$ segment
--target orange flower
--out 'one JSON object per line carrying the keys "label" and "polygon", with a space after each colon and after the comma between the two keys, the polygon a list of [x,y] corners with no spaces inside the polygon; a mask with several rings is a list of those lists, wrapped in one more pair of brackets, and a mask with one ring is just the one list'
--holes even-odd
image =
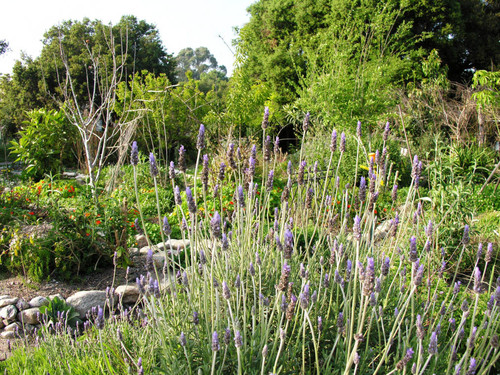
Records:
{"label": "orange flower", "polygon": [[99,225],[101,224],[101,221],[100,220],[96,220],[96,224]]}
{"label": "orange flower", "polygon": [[90,213],[85,213],[85,217],[89,217],[90,215]]}
{"label": "orange flower", "polygon": [[29,212],[30,215],[35,215],[35,213],[33,212]]}
{"label": "orange flower", "polygon": [[387,209],[385,208],[382,210],[385,212],[387,212]]}

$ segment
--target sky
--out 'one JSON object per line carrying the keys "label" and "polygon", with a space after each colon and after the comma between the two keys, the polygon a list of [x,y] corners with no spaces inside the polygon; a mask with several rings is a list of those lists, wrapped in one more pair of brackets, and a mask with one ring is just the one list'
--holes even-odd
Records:
{"label": "sky", "polygon": [[41,53],[43,34],[53,26],[67,20],[81,20],[86,17],[92,20],[97,19],[106,24],[116,24],[123,15],[133,15],[140,19],[156,26],[167,52],[176,55],[181,49],[189,47],[194,49],[201,46],[207,47],[221,65],[225,65],[228,70],[228,76],[232,73],[234,61],[232,42],[236,37],[233,27],[240,27],[250,20],[246,8],[257,0],[103,0],[88,0],[84,1],[64,0],[10,0],[2,3],[0,10],[0,40],[5,39],[9,44],[9,51],[0,56],[0,74],[10,74],[15,61],[19,60],[22,52],[34,58]]}

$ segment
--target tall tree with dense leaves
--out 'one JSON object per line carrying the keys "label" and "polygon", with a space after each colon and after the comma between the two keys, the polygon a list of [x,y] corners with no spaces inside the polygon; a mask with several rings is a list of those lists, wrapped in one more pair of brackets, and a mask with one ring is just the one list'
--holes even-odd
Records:
{"label": "tall tree with dense leaves", "polygon": [[8,48],[8,44],[9,45],[7,41],[5,40],[0,40],[0,55],[6,52]]}
{"label": "tall tree with dense leaves", "polygon": [[188,79],[186,75],[187,71],[192,71],[192,79],[199,80],[202,74],[212,71],[216,71],[222,80],[227,72],[225,65],[219,66],[217,60],[206,47],[199,47],[194,50],[191,48],[185,48],[181,50],[175,58],[177,66],[176,71],[178,81],[187,81]]}

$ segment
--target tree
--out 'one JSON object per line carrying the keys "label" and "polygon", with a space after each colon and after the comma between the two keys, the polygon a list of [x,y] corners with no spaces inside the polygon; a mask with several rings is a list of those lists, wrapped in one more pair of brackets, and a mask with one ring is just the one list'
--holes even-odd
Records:
{"label": "tree", "polygon": [[182,49],[175,58],[177,65],[176,72],[178,81],[187,81],[186,72],[191,71],[193,80],[200,80],[202,73],[208,73],[212,71],[216,71],[221,79],[225,78],[227,71],[225,66],[219,66],[216,59],[206,47],[199,47],[195,50],[188,48]]}
{"label": "tree", "polygon": [[7,41],[3,40],[0,40],[0,55],[1,55],[7,51],[8,50],[8,46],[9,46]]}

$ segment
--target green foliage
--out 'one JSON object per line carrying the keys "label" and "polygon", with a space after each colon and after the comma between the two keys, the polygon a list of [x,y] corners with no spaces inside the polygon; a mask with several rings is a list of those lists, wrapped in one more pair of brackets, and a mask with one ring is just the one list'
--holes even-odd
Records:
{"label": "green foliage", "polygon": [[483,70],[477,70],[474,74],[472,87],[480,90],[473,94],[473,98],[476,100],[479,107],[485,107],[490,106],[496,108],[500,107],[500,71],[492,72],[487,71]]}
{"label": "green foliage", "polygon": [[20,139],[11,141],[11,153],[16,156],[16,161],[20,161],[26,164],[25,174],[31,177],[40,178],[45,174],[51,174],[60,173],[63,166],[75,162],[75,145],[78,141],[76,130],[67,120],[63,112],[51,110],[39,109],[28,113],[29,120],[24,124],[26,125],[18,134]]}
{"label": "green foliage", "polygon": [[48,304],[40,307],[40,313],[45,324],[52,326],[59,322],[63,321],[65,327],[70,327],[75,328],[77,323],[81,323],[81,320],[79,318],[79,314],[72,306],[68,304],[63,300],[56,296],[49,300]]}
{"label": "green foliage", "polygon": [[180,51],[175,58],[176,64],[176,73],[178,81],[187,81],[186,72],[191,71],[192,73],[192,78],[196,80],[200,80],[202,74],[214,71],[221,74],[219,78],[224,79],[227,72],[225,66],[219,66],[216,59],[206,47],[199,47],[194,50],[191,48],[185,48]]}

